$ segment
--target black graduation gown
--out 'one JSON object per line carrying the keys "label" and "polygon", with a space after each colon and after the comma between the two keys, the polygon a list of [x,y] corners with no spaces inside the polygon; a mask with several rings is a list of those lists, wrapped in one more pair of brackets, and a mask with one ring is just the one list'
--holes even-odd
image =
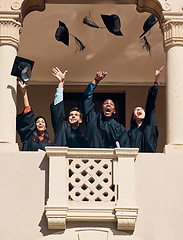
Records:
{"label": "black graduation gown", "polygon": [[22,113],[17,115],[16,122],[16,127],[17,131],[20,136],[23,145],[22,150],[23,151],[37,151],[40,149],[45,151],[45,147],[48,146],[53,146],[54,144],[52,141],[49,143],[44,140],[44,139],[40,141],[40,140],[37,142],[34,141],[34,136],[33,131],[36,129],[35,118],[33,111],[31,109],[31,111],[25,114],[22,111]]}
{"label": "black graduation gown", "polygon": [[130,146],[134,148],[139,148],[139,152],[156,152],[158,135],[158,131],[156,119],[155,103],[157,98],[158,86],[152,86],[148,91],[148,95],[146,103],[145,113],[145,117],[140,127],[138,129],[137,126],[132,126],[128,132],[130,141]]}
{"label": "black graduation gown", "polygon": [[73,129],[70,123],[68,123],[65,119],[64,103],[63,101],[55,105],[53,103],[50,105],[51,113],[52,126],[53,126],[55,137],[54,136],[54,141],[57,146],[67,146],[71,148],[85,148],[89,147],[87,139],[84,137],[78,129]]}
{"label": "black graduation gown", "polygon": [[92,100],[92,97],[94,89],[91,82],[86,89],[82,96],[82,104],[83,112],[84,114],[87,127],[87,138],[91,147],[94,148],[116,148],[116,142],[118,141],[120,145],[120,147],[130,147],[128,135],[127,131],[124,126],[120,124],[113,119],[110,119],[106,120],[101,113],[96,113],[94,110],[94,104]]}

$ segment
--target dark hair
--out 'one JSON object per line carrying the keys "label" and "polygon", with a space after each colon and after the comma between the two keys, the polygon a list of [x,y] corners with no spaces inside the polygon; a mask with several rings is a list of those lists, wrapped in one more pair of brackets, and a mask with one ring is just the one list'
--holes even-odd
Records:
{"label": "dark hair", "polygon": [[134,119],[134,109],[131,116],[130,127],[132,127],[137,126],[136,121]]}
{"label": "dark hair", "polygon": [[75,107],[70,110],[68,118],[69,118],[70,114],[72,111],[76,111],[79,112],[81,120],[83,118],[83,114],[82,113],[78,108],[79,107]]}
{"label": "dark hair", "polygon": [[[47,123],[45,118],[41,116],[37,116],[35,119],[35,124],[37,120],[41,118],[44,119],[46,125],[46,129],[45,129],[43,137],[44,139],[47,143],[51,143],[51,139],[50,141],[49,136],[48,130]],[[34,140],[35,142],[39,142],[39,134],[37,128],[37,126],[33,132],[34,136]]]}
{"label": "dark hair", "polygon": [[[134,112],[135,108],[137,108],[136,106],[133,111],[131,116],[130,127],[135,127],[133,126],[137,127],[136,121],[134,119]],[[143,118],[142,121],[144,120]],[[144,109],[144,111],[145,111],[145,110]]]}

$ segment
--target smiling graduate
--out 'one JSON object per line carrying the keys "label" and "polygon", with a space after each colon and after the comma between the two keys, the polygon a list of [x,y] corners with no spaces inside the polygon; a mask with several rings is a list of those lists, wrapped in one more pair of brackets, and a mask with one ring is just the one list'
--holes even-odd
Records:
{"label": "smiling graduate", "polygon": [[67,146],[71,148],[84,148],[89,147],[87,139],[83,136],[79,129],[80,124],[82,124],[82,114],[80,110],[76,107],[72,108],[69,113],[69,116],[67,122],[65,119],[65,114],[63,96],[63,91],[67,69],[66,71],[62,73],[60,69],[56,67],[52,69],[52,74],[57,78],[58,82],[58,87],[57,87],[54,100],[50,106],[51,114],[51,118],[52,124],[54,131],[54,141],[57,146]]}
{"label": "smiling graduate", "polygon": [[11,75],[16,76],[18,81],[18,84],[22,93],[24,108],[23,112],[17,115],[16,120],[16,128],[19,135],[21,139],[23,145],[22,147],[22,151],[44,151],[46,146],[52,146],[55,144],[50,140],[49,136],[47,124],[46,120],[43,116],[39,116],[35,118],[34,113],[29,103],[28,92],[27,87],[28,89],[28,82],[30,79],[32,70],[34,63],[34,61],[20,57],[16,56],[13,66],[12,70]]}
{"label": "smiling graduate", "polygon": [[135,109],[134,109],[131,117],[130,128],[129,133],[128,131],[130,142],[130,146],[134,148],[139,148],[139,152],[156,152],[158,135],[158,129],[157,125],[156,116],[155,105],[158,91],[159,79],[160,73],[163,71],[164,67],[163,65],[159,70],[156,70],[155,75],[155,79],[154,84],[148,91],[148,95],[145,109],[139,106],[135,107]]}
{"label": "smiling graduate", "polygon": [[89,142],[90,147],[95,148],[110,148],[121,147],[129,147],[129,140],[127,131],[123,125],[115,121],[113,117],[116,112],[114,103],[111,99],[107,99],[103,102],[101,112],[97,113],[94,110],[94,104],[92,99],[94,90],[101,80],[106,76],[107,72],[99,71],[96,75],[95,79],[89,84],[82,96],[82,103],[83,111],[87,127],[87,138]]}

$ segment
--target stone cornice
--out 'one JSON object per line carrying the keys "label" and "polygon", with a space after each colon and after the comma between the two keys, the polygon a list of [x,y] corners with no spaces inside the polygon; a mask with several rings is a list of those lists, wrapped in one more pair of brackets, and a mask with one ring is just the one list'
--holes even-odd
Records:
{"label": "stone cornice", "polygon": [[0,19],[0,45],[2,45],[6,44],[14,46],[17,50],[18,49],[19,41],[19,37],[21,29],[21,23],[13,19]]}
{"label": "stone cornice", "polygon": [[105,149],[105,151],[101,148],[97,148],[93,149],[89,148],[89,149],[72,148],[64,147],[46,147],[46,151],[48,156],[65,156],[69,158],[74,156],[78,158],[82,157],[87,158],[87,157],[92,158],[97,158],[95,157],[102,158],[115,158],[120,156],[121,157],[126,157],[130,158],[132,157],[135,159],[138,153],[139,149],[137,148],[132,149],[130,148],[121,148],[109,149]]}

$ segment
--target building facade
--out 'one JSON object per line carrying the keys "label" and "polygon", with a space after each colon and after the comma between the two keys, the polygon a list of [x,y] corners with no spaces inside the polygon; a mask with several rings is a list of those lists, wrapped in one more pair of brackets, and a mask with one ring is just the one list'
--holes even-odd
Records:
{"label": "building facade", "polygon": [[[181,229],[183,208],[182,207],[183,194],[182,185],[183,176],[182,171],[183,144],[182,108],[182,92],[183,30],[183,0],[128,0],[110,1],[106,3],[119,4],[131,4],[136,6],[138,12],[155,12],[163,38],[162,42],[166,58],[166,86],[159,90],[166,95],[166,140],[164,133],[160,153],[138,153],[138,149],[109,149],[93,151],[92,149],[84,150],[74,150],[66,148],[47,148],[46,152],[20,152],[16,140],[16,121],[17,107],[17,83],[15,77],[10,75],[12,65],[20,47],[20,34],[23,30],[25,17],[35,10],[44,11],[46,5],[53,4],[103,4],[105,1],[77,1],[55,0],[51,1],[37,0],[20,0],[12,1],[0,1],[0,54],[1,58],[0,69],[0,106],[1,112],[0,129],[1,197],[0,205],[2,214],[0,236],[3,240],[44,239],[75,239],[82,240],[87,238],[92,239],[146,239],[150,240],[167,239],[181,239],[183,235]],[[165,111],[160,107],[165,98],[162,98],[157,110],[165,115]],[[68,91],[78,91],[72,89],[72,83],[67,87]],[[128,93],[133,93],[136,89],[131,89]],[[126,102],[133,101],[130,96]],[[141,92],[147,91],[147,85]],[[165,116],[160,125],[164,125]],[[37,88],[32,86],[32,93]],[[86,175],[90,176],[85,182]],[[93,168],[96,174],[91,173]],[[126,85],[126,91],[130,87]],[[104,87],[102,91],[106,91]]]}

